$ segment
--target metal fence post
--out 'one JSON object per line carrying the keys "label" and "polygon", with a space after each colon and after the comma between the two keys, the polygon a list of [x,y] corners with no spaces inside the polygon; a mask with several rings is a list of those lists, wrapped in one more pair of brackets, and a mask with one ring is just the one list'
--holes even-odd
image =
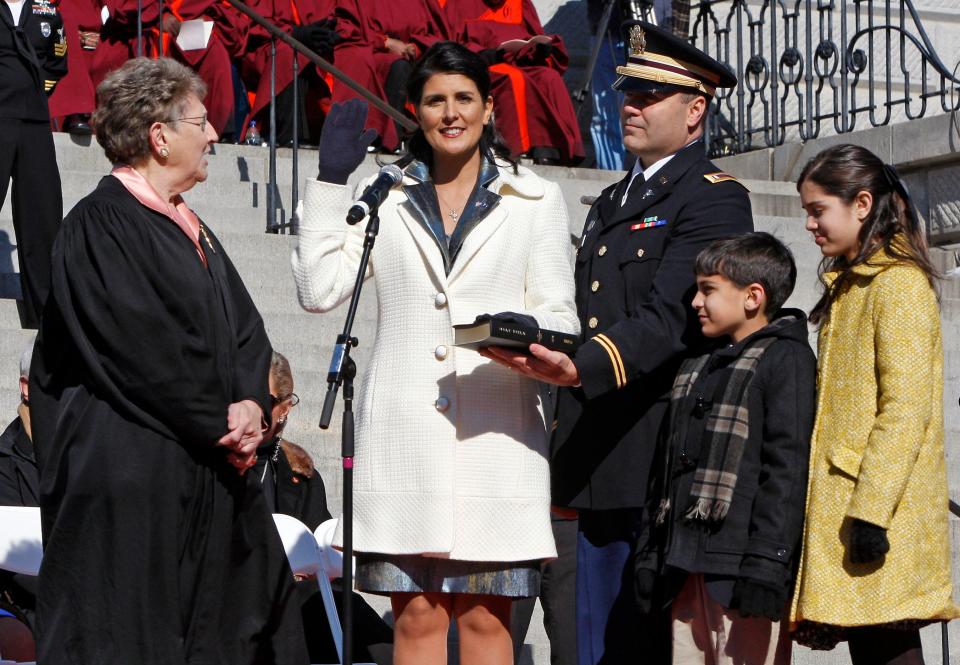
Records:
{"label": "metal fence post", "polygon": [[266,198],[267,212],[266,232],[276,232],[276,210],[277,206],[276,195],[276,73],[276,39],[271,37],[270,96],[269,119],[269,169]]}
{"label": "metal fence post", "polygon": [[289,225],[291,234],[297,234],[299,221],[297,214],[298,196],[298,169],[299,135],[299,114],[300,110],[299,91],[299,71],[298,54],[294,52],[293,56],[293,108],[292,129],[293,133],[292,144],[293,153],[292,158],[291,212]]}

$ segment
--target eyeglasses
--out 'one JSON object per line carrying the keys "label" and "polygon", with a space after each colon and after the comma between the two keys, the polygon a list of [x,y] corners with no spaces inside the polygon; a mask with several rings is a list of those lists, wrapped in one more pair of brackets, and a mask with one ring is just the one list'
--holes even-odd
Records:
{"label": "eyeglasses", "polygon": [[271,407],[276,406],[281,403],[287,400],[291,402],[290,406],[293,407],[297,406],[299,404],[300,400],[299,396],[295,393],[292,393],[286,396],[278,397],[271,394]]}
{"label": "eyeglasses", "polygon": [[170,120],[169,122],[185,122],[197,126],[201,129],[201,132],[205,132],[207,121],[207,113],[205,113],[201,116],[175,118]]}

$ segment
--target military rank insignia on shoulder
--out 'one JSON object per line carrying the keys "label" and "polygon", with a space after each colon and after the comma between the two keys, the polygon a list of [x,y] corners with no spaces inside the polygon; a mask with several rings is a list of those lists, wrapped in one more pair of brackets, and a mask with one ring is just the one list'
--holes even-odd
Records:
{"label": "military rank insignia on shoulder", "polygon": [[712,184],[716,184],[722,182],[731,181],[736,182],[746,189],[746,187],[736,177],[724,172],[714,172],[712,173],[704,174],[703,178]]}

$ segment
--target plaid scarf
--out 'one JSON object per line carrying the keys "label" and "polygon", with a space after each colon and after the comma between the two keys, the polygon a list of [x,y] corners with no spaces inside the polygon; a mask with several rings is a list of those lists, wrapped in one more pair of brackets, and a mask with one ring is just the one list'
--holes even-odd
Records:
{"label": "plaid scarf", "polygon": [[[748,390],[755,375],[757,365],[765,350],[777,339],[773,335],[758,340],[746,347],[728,367],[729,375],[723,390],[721,401],[711,404],[704,432],[705,447],[695,474],[690,494],[692,503],[683,516],[685,520],[719,523],[726,517],[732,501],[740,464],[749,432]],[[686,436],[689,411],[682,407],[713,354],[707,354],[684,361],[675,380],[671,393],[671,412],[669,457]],[[669,492],[666,488],[657,515],[657,523],[662,524],[670,509]]]}

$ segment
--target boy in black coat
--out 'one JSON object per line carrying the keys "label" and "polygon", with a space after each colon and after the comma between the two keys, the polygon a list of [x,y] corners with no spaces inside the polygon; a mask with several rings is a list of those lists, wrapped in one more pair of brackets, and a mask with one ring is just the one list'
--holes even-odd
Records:
{"label": "boy in black coat", "polygon": [[793,290],[797,270],[788,248],[768,233],[751,233],[715,242],[697,256],[697,293],[693,300],[704,335],[719,342],[711,353],[685,361],[674,382],[663,454],[663,472],[652,483],[649,526],[639,535],[636,559],[636,593],[640,608],[649,610],[655,603],[672,603],[673,662],[760,665],[790,663],[790,645],[785,626],[778,625],[789,603],[804,514],[809,446],[815,407],[816,360],[808,342],[806,318],[801,311],[779,309]]}

